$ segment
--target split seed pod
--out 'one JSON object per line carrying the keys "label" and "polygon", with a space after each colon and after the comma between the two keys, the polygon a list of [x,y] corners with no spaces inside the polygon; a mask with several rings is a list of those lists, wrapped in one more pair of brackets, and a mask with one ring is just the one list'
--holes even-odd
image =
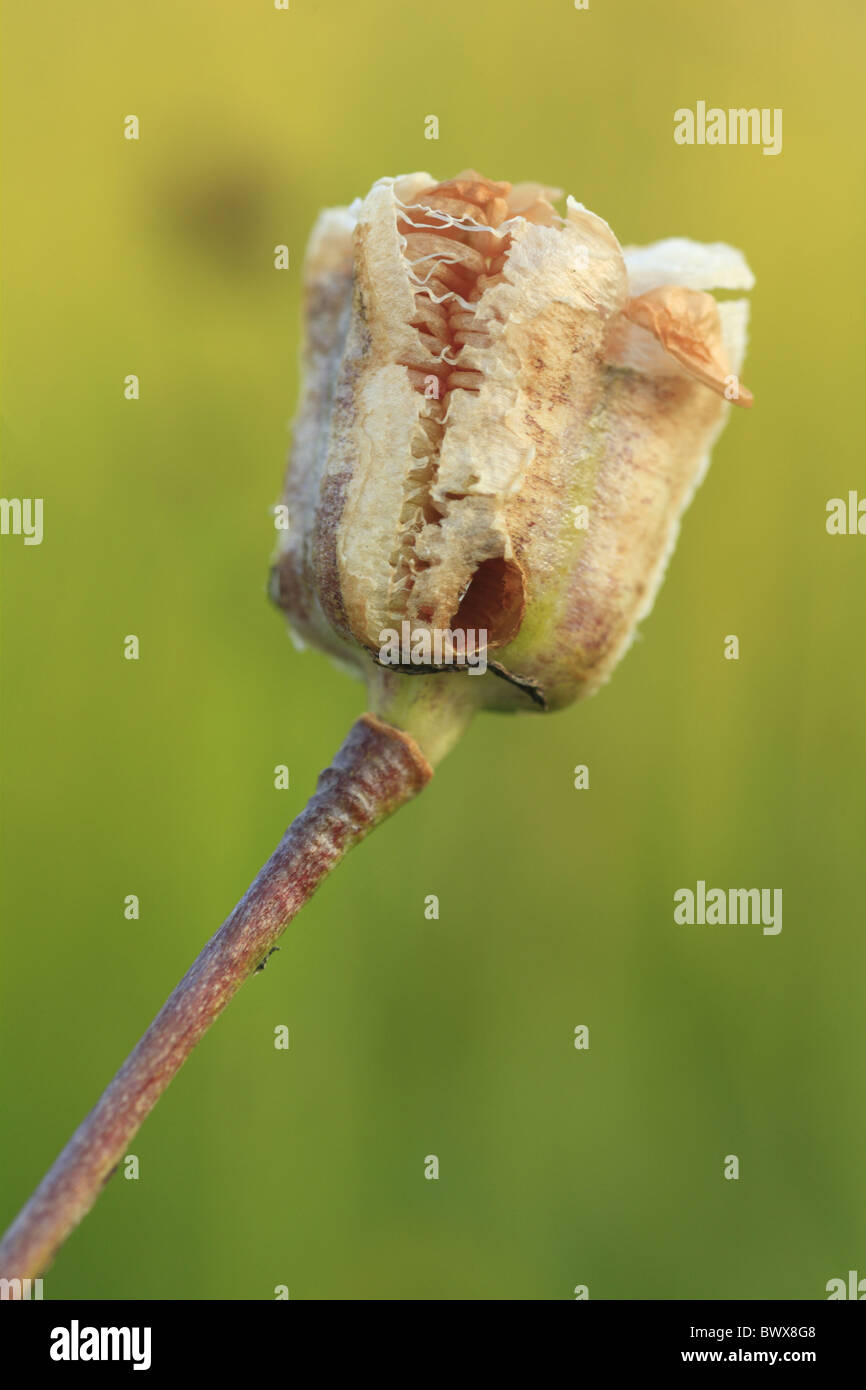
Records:
{"label": "split seed pod", "polygon": [[284,492],[290,521],[274,563],[272,592],[297,635],[372,673],[387,630],[486,634],[487,672],[476,681],[481,703],[493,708],[561,707],[604,682],[652,604],[684,510],[702,477],[730,402],[749,406],[753,398],[739,382],[748,312],[744,299],[717,303],[708,290],[749,290],[754,280],[742,254],[728,246],[675,239],[624,250],[606,223],[569,197],[563,217],[552,206],[560,193],[541,185],[496,183],[469,170],[442,184],[423,173],[377,181],[364,199],[319,216],[306,258],[304,384]]}

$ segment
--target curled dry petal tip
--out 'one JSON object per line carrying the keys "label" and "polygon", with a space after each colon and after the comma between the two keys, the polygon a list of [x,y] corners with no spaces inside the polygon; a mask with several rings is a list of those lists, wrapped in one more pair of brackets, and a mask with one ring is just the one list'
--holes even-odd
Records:
{"label": "curled dry petal tip", "polygon": [[[730,400],[750,406],[752,395],[737,381],[745,344],[747,305],[743,299],[717,303],[708,290],[751,288],[751,272],[735,249],[677,239],[624,251],[606,223],[569,197],[564,216],[553,207],[559,192],[540,183],[509,185],[468,170],[440,183],[424,172],[379,181],[349,208],[324,212],[312,233],[305,268],[304,383],[284,493],[291,522],[273,566],[273,593],[297,633],[368,675],[381,707],[406,678],[435,707],[443,681],[468,704],[507,709],[558,707],[594,690],[606,678],[653,601],[680,518],[703,473]],[[422,656],[383,674],[383,634],[408,631]],[[484,675],[471,667],[481,648],[487,661]]]}
{"label": "curled dry petal tip", "polygon": [[[627,319],[650,332],[669,355],[689,372],[723,397],[732,375],[722,341],[721,324],[715,299],[709,293],[676,286],[664,286],[628,300],[623,311]],[[754,399],[751,392],[739,383],[735,394],[729,397],[736,406],[751,407]]]}

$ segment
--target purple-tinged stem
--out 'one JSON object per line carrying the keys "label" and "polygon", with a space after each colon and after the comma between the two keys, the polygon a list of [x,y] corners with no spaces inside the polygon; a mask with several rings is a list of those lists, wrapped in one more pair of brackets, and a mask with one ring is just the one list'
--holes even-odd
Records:
{"label": "purple-tinged stem", "polygon": [[6,1233],[0,1246],[0,1278],[22,1280],[39,1275],[90,1209],[126,1151],[130,1141],[185,1060],[246,979],[264,959],[293,918],[343,856],[373,828],[423,788],[433,771],[413,738],[368,713],[354,724],[330,767],[320,775],[315,795],[291,826],[240,902],[202,951]]}

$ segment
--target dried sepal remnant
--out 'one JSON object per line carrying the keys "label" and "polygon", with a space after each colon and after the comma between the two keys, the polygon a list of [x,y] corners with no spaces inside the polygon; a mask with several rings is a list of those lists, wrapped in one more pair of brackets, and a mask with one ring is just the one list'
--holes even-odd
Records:
{"label": "dried sepal remnant", "polygon": [[733,381],[722,341],[721,323],[716,302],[709,293],[676,286],[664,286],[628,300],[624,312],[628,320],[651,333],[667,353],[688,372],[720,395],[733,391],[728,397],[741,406],[752,406],[753,400],[751,392]]}
{"label": "dried sepal remnant", "polygon": [[652,600],[683,509],[701,475],[730,399],[745,406],[752,396],[738,381],[748,315],[745,300],[717,303],[708,290],[751,288],[751,274],[738,251],[676,239],[624,252],[607,223],[569,198],[562,214],[553,206],[561,194],[542,185],[497,183],[470,170],[441,183],[422,173],[378,181],[362,201],[322,216],[312,237],[307,259],[305,381],[285,490],[293,522],[275,566],[275,594],[299,633],[363,665],[379,651],[382,631],[409,621],[413,630],[486,629],[491,659],[484,686],[486,703],[507,706],[559,705],[592,690],[606,677]]}

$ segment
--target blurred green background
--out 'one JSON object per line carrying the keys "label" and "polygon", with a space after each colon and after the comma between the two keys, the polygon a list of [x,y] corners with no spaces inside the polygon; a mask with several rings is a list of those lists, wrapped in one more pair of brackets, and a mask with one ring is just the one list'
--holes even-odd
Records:
{"label": "blurred green background", "polygon": [[[863,992],[864,538],[827,536],[825,502],[866,484],[862,462],[863,276],[862,6],[794,2],[706,4],[548,0],[436,4],[198,0],[25,5],[4,5],[3,495],[45,497],[44,544],[3,538],[2,841],[2,1225],[6,1225],[299,808],[363,702],[362,690],[315,653],[296,654],[264,596],[273,522],[298,382],[299,270],[316,210],[361,195],[377,177],[425,168],[443,179],[469,164],[496,178],[551,181],[605,217],[625,244],[677,234],[743,246],[757,275],[746,379],[759,404],[732,417],[690,514],[655,610],[609,688],[554,717],[481,717],[423,795],[340,867],[198,1049],[133,1143],[141,1180],[115,1179],[47,1274],[45,1297],[270,1299],[279,1283],[300,1299],[569,1299],[585,1283],[592,1298],[824,1298],[827,1279],[866,1267]],[[716,885],[782,887],[784,929],[674,927],[672,892],[700,878]],[[784,108],[784,152],[674,145],[673,111],[697,103]],[[121,659],[125,634],[140,636],[140,662]],[[590,765],[590,790],[572,789],[574,764]],[[722,659],[727,633],[740,636],[740,662]],[[273,269],[275,244],[291,247],[290,271]],[[141,400],[123,399],[126,374],[140,375]],[[290,790],[273,789],[275,764],[289,764]],[[290,1051],[274,1051],[275,1025],[291,1028]],[[140,117],[140,141],[123,139],[125,115]],[[740,1156],[740,1181],[721,1176],[728,1153]],[[123,916],[128,893],[141,895],[140,921]],[[440,921],[423,918],[428,893],[440,895]],[[439,142],[424,140],[425,115],[439,116]],[[423,1178],[428,1153],[440,1157],[440,1181]],[[572,1047],[579,1023],[591,1028],[588,1052]]]}

